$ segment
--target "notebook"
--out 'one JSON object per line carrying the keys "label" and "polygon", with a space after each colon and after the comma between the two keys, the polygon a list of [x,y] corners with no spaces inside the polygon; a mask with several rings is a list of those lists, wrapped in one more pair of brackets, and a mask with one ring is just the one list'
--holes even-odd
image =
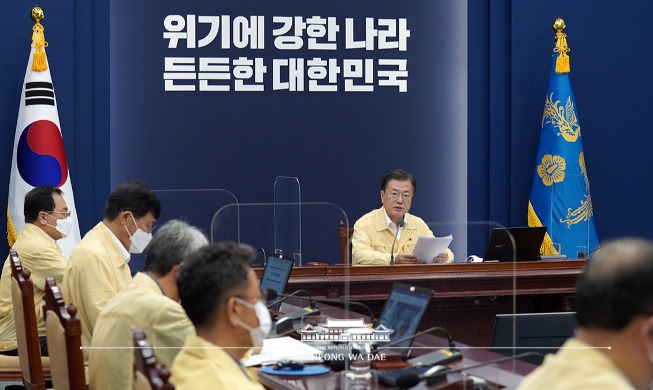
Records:
{"label": "notebook", "polygon": [[394,330],[390,335],[389,344],[392,344],[405,358],[408,354],[412,340],[407,340],[395,346],[393,342],[400,340],[415,334],[423,316],[433,296],[433,291],[426,288],[411,286],[407,284],[395,282],[392,287],[379,319],[379,325],[383,324],[386,328]]}
{"label": "notebook", "polygon": [[267,302],[268,308],[274,311],[278,311],[283,299],[280,295],[284,293],[287,284],[294,264],[294,258],[277,254],[271,254],[267,259],[263,273],[260,280],[260,288],[264,289],[268,288],[276,291],[280,296],[271,302]]}
{"label": "notebook", "polygon": [[[486,251],[482,261],[491,261],[510,262],[514,260],[521,261],[531,261],[538,260],[540,250],[547,228],[545,225],[538,227],[522,227],[494,228],[491,234]],[[514,238],[514,249],[510,236]]]}

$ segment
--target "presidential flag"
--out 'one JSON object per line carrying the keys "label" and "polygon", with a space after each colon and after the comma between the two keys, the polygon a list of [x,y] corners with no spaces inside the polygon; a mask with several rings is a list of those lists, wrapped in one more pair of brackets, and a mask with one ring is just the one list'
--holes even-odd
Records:
{"label": "presidential flag", "polygon": [[38,18],[34,28],[32,46],[23,85],[16,128],[9,188],[7,215],[7,233],[9,246],[13,246],[18,234],[23,228],[25,223],[23,209],[25,194],[36,186],[48,184],[60,189],[70,211],[74,225],[68,237],[58,242],[67,258],[73,246],[80,241],[80,234],[68,165],[60,127],[56,98],[45,52],[45,43],[42,24]]}
{"label": "presidential flag", "polygon": [[542,254],[558,254],[558,250],[569,258],[587,257],[599,247],[599,241],[596,231],[589,183],[582,144],[581,129],[575,100],[569,78],[570,66],[566,36],[563,32],[565,25],[563,19],[557,19],[553,26],[556,31],[556,45],[554,51],[547,94],[545,100],[539,145],[528,209],[528,226],[547,226],[547,231],[541,250]]}

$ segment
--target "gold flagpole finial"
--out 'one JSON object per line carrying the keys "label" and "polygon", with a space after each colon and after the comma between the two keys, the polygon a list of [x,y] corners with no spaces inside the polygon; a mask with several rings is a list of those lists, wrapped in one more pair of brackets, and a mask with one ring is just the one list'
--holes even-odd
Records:
{"label": "gold flagpole finial", "polygon": [[45,16],[44,13],[43,9],[39,6],[35,6],[31,11],[31,16],[34,21],[38,23],[42,20],[43,20]]}
{"label": "gold flagpole finial", "polygon": [[36,49],[33,57],[32,70],[35,71],[42,71],[47,70],[47,65],[46,56],[44,48],[47,47],[47,43],[44,37],[44,28],[39,22],[44,19],[45,15],[43,9],[38,6],[31,9],[31,18],[35,21],[35,25],[33,26],[32,45],[30,45]]}
{"label": "gold flagpole finial", "polygon": [[556,60],[556,65],[555,72],[559,74],[570,73],[570,62],[568,54],[567,54],[570,50],[567,44],[566,36],[563,32],[566,27],[564,20],[558,17],[553,24],[553,28],[556,32],[556,47],[553,52],[558,52],[559,54]]}

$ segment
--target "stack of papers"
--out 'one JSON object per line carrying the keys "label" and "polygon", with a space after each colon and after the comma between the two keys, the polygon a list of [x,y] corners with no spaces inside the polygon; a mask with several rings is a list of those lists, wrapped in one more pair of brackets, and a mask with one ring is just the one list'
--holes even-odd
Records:
{"label": "stack of papers", "polygon": [[445,237],[435,237],[419,236],[412,253],[418,257],[418,263],[432,263],[434,257],[446,251],[453,239],[454,236],[450,235]]}
{"label": "stack of papers", "polygon": [[280,360],[293,360],[302,363],[320,363],[323,361],[321,357],[323,351],[293,338],[288,336],[284,337],[274,338],[264,340],[263,347],[260,353],[252,355],[248,358],[241,361],[247,367],[259,365],[266,365],[273,364]]}

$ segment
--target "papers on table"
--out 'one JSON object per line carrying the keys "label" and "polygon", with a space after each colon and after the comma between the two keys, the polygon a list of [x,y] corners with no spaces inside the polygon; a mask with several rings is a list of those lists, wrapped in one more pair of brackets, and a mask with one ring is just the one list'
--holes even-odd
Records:
{"label": "papers on table", "polygon": [[280,360],[293,360],[302,363],[320,363],[323,361],[321,357],[323,351],[290,337],[279,337],[277,338],[265,339],[263,345],[261,352],[258,354],[253,354],[241,362],[247,367],[261,365],[273,364]]}
{"label": "papers on table", "polygon": [[453,239],[452,235],[442,237],[433,237],[419,236],[414,249],[412,253],[418,257],[418,263],[432,263],[433,258],[446,251],[446,250]]}

